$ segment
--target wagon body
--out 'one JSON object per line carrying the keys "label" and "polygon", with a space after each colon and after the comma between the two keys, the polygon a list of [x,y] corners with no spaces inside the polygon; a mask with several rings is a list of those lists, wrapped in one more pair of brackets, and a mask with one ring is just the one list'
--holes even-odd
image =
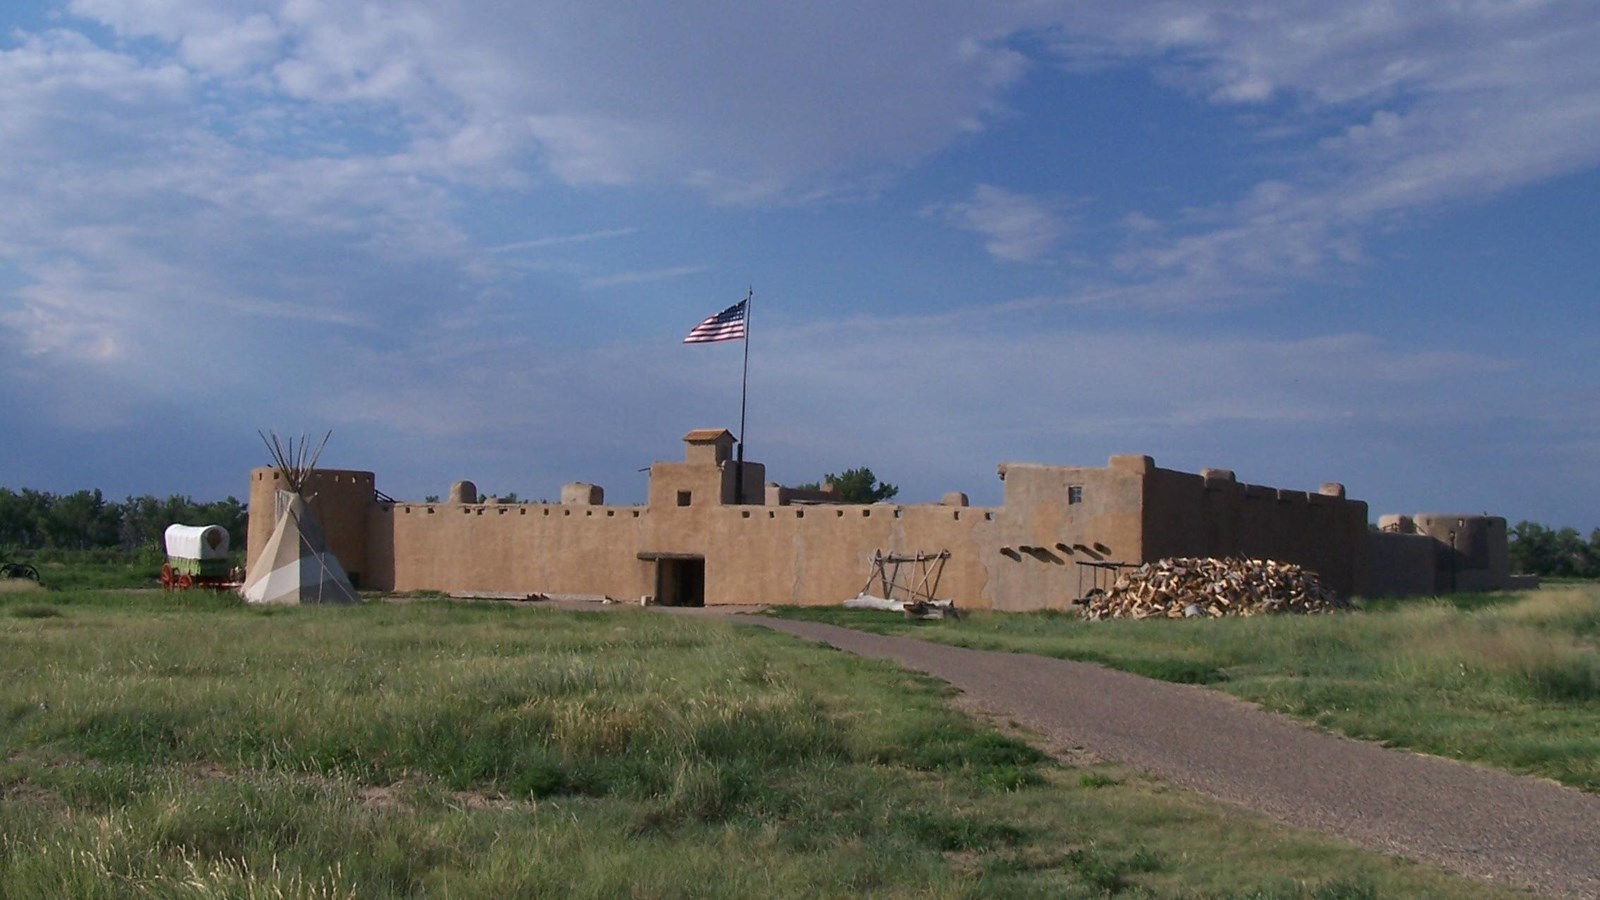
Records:
{"label": "wagon body", "polygon": [[163,535],[168,560],[161,573],[164,585],[187,587],[195,583],[228,581],[230,577],[228,531],[217,525],[196,526],[175,524],[168,527]]}

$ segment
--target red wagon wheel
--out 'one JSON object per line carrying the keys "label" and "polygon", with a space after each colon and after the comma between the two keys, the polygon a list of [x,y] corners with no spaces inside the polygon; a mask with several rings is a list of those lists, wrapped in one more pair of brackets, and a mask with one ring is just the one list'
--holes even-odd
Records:
{"label": "red wagon wheel", "polygon": [[174,584],[173,570],[170,563],[164,563],[161,569],[160,578],[163,589],[169,591],[173,590]]}
{"label": "red wagon wheel", "polygon": [[194,582],[193,577],[188,573],[182,573],[178,576],[177,583],[179,590],[188,590],[193,586]]}

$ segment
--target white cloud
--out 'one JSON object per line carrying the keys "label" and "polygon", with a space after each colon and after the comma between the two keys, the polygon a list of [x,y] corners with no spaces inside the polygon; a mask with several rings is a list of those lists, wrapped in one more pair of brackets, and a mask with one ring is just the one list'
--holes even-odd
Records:
{"label": "white cloud", "polygon": [[995,259],[1005,262],[1027,262],[1039,260],[1052,251],[1065,230],[1064,222],[1048,204],[1040,199],[986,184],[976,186],[971,200],[932,207],[928,211],[956,227],[975,232],[984,237],[986,250]]}
{"label": "white cloud", "polygon": [[152,37],[173,44],[181,61],[205,77],[257,77],[288,96],[320,104],[385,104],[414,132],[448,145],[451,135],[469,130],[507,135],[497,161],[514,165],[534,147],[550,172],[570,183],[620,185],[646,181],[703,185],[725,200],[766,200],[792,190],[809,191],[844,172],[868,177],[876,167],[912,164],[958,135],[977,129],[999,108],[1000,93],[1023,77],[1025,58],[1001,43],[1018,22],[1011,13],[973,9],[958,0],[864,10],[851,4],[660,8],[607,0],[570,7],[545,4],[496,7],[391,4],[381,8],[348,0],[221,5],[193,0],[142,3],[125,0],[75,0],[71,9],[134,37]]}

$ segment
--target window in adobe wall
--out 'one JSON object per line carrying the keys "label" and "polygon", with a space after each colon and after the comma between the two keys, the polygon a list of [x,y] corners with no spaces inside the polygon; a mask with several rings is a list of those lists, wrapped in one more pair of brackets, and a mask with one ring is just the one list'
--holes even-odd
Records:
{"label": "window in adobe wall", "polygon": [[677,505],[680,507],[686,507],[691,505],[692,491],[681,490],[677,492]]}
{"label": "window in adobe wall", "polygon": [[1070,485],[1068,488],[1068,501],[1069,505],[1074,504],[1080,504],[1083,500],[1083,485]]}

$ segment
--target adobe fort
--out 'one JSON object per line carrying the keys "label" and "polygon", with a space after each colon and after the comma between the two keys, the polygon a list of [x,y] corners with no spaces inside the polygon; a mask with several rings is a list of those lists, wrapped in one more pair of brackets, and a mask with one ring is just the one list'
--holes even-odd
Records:
{"label": "adobe fort", "polygon": [[[1241,484],[1231,471],[1212,469],[1193,474],[1158,468],[1149,456],[1113,456],[1104,468],[1002,463],[1003,501],[999,507],[969,507],[963,494],[949,494],[938,505],[839,504],[828,489],[805,491],[766,482],[764,465],[733,460],[734,437],[726,430],[695,430],[685,436],[685,459],[652,464],[645,506],[606,506],[601,487],[582,483],[563,486],[559,505],[481,503],[471,482],[458,482],[445,503],[401,503],[378,493],[373,472],[317,469],[304,487],[334,553],[361,589],[577,595],[676,605],[767,604],[836,605],[862,592],[878,560],[906,561],[940,597],[967,608],[1019,611],[1062,607],[1097,586],[1106,587],[1119,568],[1170,557],[1249,557],[1295,563],[1315,571],[1341,595],[1425,594],[1510,588],[1504,518],[1460,515],[1386,516],[1370,530],[1366,502],[1347,498],[1342,484],[1328,483],[1313,492]],[[276,467],[251,471],[248,555],[252,566],[273,530],[274,491],[283,485]]]}

